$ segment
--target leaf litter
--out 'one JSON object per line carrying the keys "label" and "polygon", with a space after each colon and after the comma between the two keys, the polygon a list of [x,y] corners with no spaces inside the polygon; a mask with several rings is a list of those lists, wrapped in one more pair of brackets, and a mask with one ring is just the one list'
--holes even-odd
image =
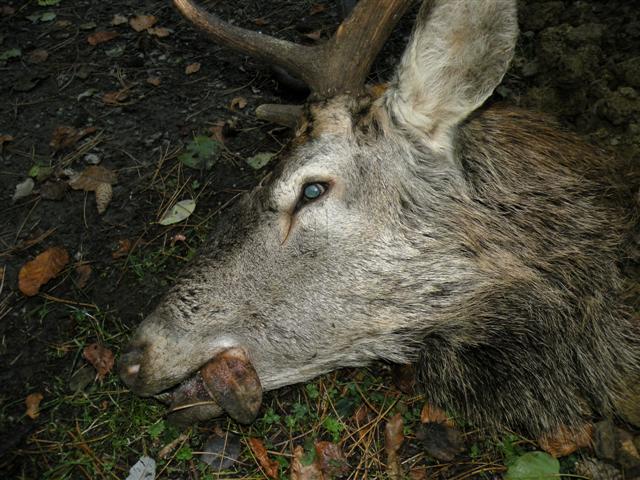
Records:
{"label": "leaf litter", "polygon": [[51,247],[41,253],[32,260],[24,264],[19,272],[19,289],[25,296],[35,296],[39,291],[40,287],[59,274],[69,262],[69,256],[66,250],[61,247]]}

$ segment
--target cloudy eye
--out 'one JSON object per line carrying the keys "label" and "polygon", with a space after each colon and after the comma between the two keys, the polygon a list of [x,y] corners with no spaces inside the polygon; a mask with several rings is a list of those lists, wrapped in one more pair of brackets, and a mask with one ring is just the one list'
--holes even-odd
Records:
{"label": "cloudy eye", "polygon": [[303,196],[306,201],[311,201],[315,200],[324,194],[326,190],[326,185],[321,183],[309,183],[304,186],[303,191]]}

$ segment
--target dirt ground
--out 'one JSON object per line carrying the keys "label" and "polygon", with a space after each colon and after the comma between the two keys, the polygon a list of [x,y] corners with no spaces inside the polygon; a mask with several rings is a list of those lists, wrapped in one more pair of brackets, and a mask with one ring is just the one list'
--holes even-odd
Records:
{"label": "dirt ground", "polygon": [[[405,471],[427,472],[430,478],[501,478],[506,458],[515,450],[532,448],[530,441],[512,435],[496,440],[464,424],[466,449],[454,462],[437,462],[424,453],[417,435],[423,397],[400,392],[389,365],[377,365],[367,370],[347,370],[269,395],[258,423],[246,428],[224,419],[181,432],[164,422],[162,405],[134,398],[112,373],[100,382],[77,380],[88,372],[81,351],[95,341],[118,353],[137,324],[145,316],[214,227],[217,215],[272,168],[253,169],[246,160],[260,152],[279,153],[289,137],[288,130],[256,120],[252,111],[263,102],[301,102],[305,95],[280,84],[268,67],[207,41],[178,16],[169,1],[36,0],[28,2],[0,0],[0,473],[1,478],[123,478],[142,454],[158,459],[158,478],[264,478],[264,472],[245,444],[248,436],[262,439],[285,478],[293,447],[315,438],[337,442],[347,454],[349,468],[342,475],[351,478],[384,478],[383,425],[391,413],[400,412],[405,420],[405,445],[401,451]],[[640,3],[626,1],[521,1],[521,35],[512,67],[495,98],[556,115],[566,125],[631,162],[640,162]],[[239,0],[215,5],[225,19],[287,39],[309,43],[327,39],[339,21],[335,2],[279,0],[268,2]],[[72,258],[64,271],[32,297],[25,297],[17,288],[20,267],[51,246],[63,246]],[[118,174],[106,212],[98,214],[94,192],[63,188],[70,176],[96,164]],[[239,435],[239,461],[221,474],[199,460],[204,441],[216,428]],[[179,158],[196,135],[214,136],[224,134],[224,147],[212,168],[188,168]],[[371,82],[387,80],[410,31],[411,14],[401,24],[373,68]],[[164,227],[157,222],[171,205],[182,199],[196,199],[196,211],[185,221]],[[128,22],[139,14],[156,16],[155,30],[136,31]],[[38,418],[25,416],[25,398],[34,392],[43,394]],[[586,451],[561,460],[562,472],[571,473]],[[15,201],[16,185],[31,177],[34,190]],[[370,408],[366,430],[352,421],[364,403]],[[82,278],[76,267],[90,264],[90,278]],[[175,441],[164,460],[159,457],[160,449]],[[118,33],[108,41],[102,32]],[[71,127],[63,137],[59,127]]]}

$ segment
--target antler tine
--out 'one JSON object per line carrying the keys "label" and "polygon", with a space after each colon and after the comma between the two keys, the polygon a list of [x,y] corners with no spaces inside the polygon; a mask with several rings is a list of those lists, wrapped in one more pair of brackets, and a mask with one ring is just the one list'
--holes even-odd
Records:
{"label": "antler tine", "polygon": [[172,0],[182,14],[196,26],[208,34],[213,40],[271,64],[280,66],[301,79],[310,87],[313,98],[327,98],[343,93],[357,94],[362,91],[366,77],[373,61],[395,25],[411,4],[413,0],[360,0],[350,15],[339,27],[335,34],[327,43],[317,46],[304,46],[234,26],[194,4],[192,0]]}
{"label": "antler tine", "polygon": [[413,0],[360,0],[354,8],[348,18],[344,20],[325,47],[329,53],[329,63],[325,70],[325,77],[327,82],[320,91],[330,96],[340,93],[358,93],[363,89],[366,78],[373,62],[397,23],[413,2]]}

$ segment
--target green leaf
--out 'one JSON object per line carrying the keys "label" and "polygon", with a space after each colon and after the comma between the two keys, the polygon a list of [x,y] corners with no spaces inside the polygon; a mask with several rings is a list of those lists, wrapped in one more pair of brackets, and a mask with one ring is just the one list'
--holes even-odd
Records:
{"label": "green leaf", "polygon": [[62,1],[60,0],[37,0],[38,5],[41,6],[53,6],[57,5]]}
{"label": "green leaf", "polygon": [[170,209],[166,212],[159,222],[159,224],[164,225],[171,225],[182,221],[189,217],[194,211],[196,206],[196,202],[192,199],[187,199],[178,202]]}
{"label": "green leaf", "polygon": [[210,169],[219,158],[221,150],[221,146],[219,142],[207,136],[197,136],[186,146],[186,152],[182,153],[178,158],[186,167],[197,169]]}
{"label": "green leaf", "polygon": [[34,178],[39,181],[42,181],[51,175],[53,168],[49,166],[44,166],[35,164],[31,167],[27,175]]}
{"label": "green leaf", "polygon": [[164,431],[166,426],[164,421],[159,421],[149,427],[148,432],[151,438],[153,439],[157,439]]}
{"label": "green leaf", "polygon": [[543,480],[559,478],[560,466],[558,460],[546,453],[538,451],[532,451],[524,454],[514,459],[509,466],[505,476],[505,480]]}
{"label": "green leaf", "polygon": [[45,12],[43,13],[37,13],[27,16],[26,18],[30,20],[34,23],[41,22],[49,22],[55,19],[57,15],[53,12]]}
{"label": "green leaf", "polygon": [[179,460],[185,461],[190,460],[193,458],[193,452],[191,448],[187,445],[184,445],[184,446],[180,448],[176,454],[176,459]]}
{"label": "green leaf", "polygon": [[275,155],[274,153],[266,152],[261,152],[247,159],[246,162],[253,168],[257,170],[263,167],[268,164]]}
{"label": "green leaf", "polygon": [[40,21],[43,22],[48,22],[53,21],[56,17],[57,16],[56,13],[52,12],[44,12],[40,17]]}
{"label": "green leaf", "polygon": [[13,48],[0,53],[0,61],[7,61],[7,60],[20,57],[22,52],[19,48]]}

